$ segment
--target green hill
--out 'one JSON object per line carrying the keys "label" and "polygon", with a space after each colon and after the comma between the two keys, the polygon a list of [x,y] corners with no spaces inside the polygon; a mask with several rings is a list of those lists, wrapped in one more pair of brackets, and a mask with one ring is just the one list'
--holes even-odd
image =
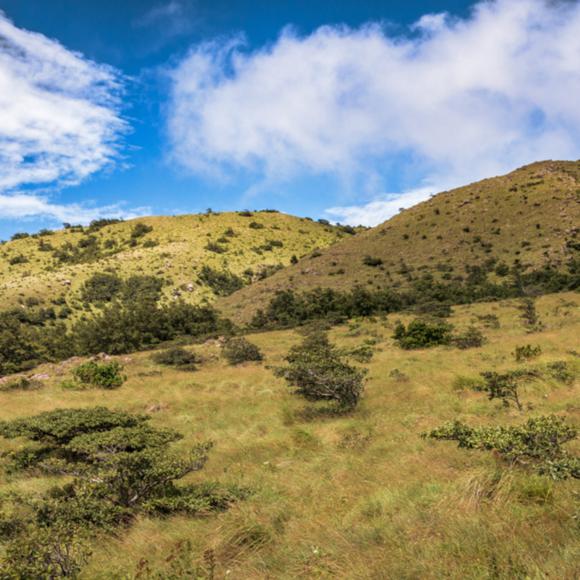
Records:
{"label": "green hill", "polygon": [[[99,221],[87,227],[73,226],[57,231],[43,231],[33,236],[19,235],[0,246],[0,298],[3,308],[40,301],[47,304],[52,300],[65,301],[74,311],[78,306],[79,289],[87,279],[97,272],[113,272],[124,278],[145,273],[165,279],[164,295],[168,297],[179,295],[188,303],[212,302],[216,295],[226,293],[237,285],[249,284],[290,263],[293,256],[299,257],[317,248],[325,248],[344,237],[350,237],[344,229],[275,212],[262,211],[141,218],[124,222]],[[199,278],[204,266],[211,268],[210,276]],[[219,285],[219,273],[227,275],[226,284]],[[217,283],[212,283],[211,272],[217,273]]]}
{"label": "green hill", "polygon": [[359,284],[370,290],[389,288],[402,290],[427,273],[437,281],[464,281],[473,267],[478,266],[491,281],[500,281],[507,270],[516,264],[523,273],[547,267],[565,272],[579,245],[576,237],[580,220],[580,162],[545,161],[523,167],[507,175],[488,179],[438,195],[399,214],[381,225],[307,257],[264,281],[244,289],[221,301],[220,306],[224,313],[239,321],[248,321],[257,308],[266,305],[277,290],[309,290],[319,287],[345,290]]}

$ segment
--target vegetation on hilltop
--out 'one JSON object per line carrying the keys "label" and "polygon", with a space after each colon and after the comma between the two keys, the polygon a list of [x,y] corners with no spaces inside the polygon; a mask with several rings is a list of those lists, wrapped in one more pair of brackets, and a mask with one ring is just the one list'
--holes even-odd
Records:
{"label": "vegetation on hilltop", "polygon": [[[166,300],[178,294],[186,303],[195,304],[213,300],[260,279],[289,264],[293,257],[302,256],[317,248],[324,248],[357,232],[352,228],[321,223],[272,211],[259,212],[213,213],[167,217],[150,217],[127,221],[107,219],[97,220],[85,227],[66,224],[64,229],[56,231],[43,230],[37,234],[15,234],[10,241],[0,245],[0,295],[4,307],[26,307],[28,299],[50,304],[53,300],[65,303],[73,315],[77,313],[89,293],[92,299],[98,298],[99,288],[87,288],[87,282],[96,275],[106,290],[107,278],[115,275],[124,279],[138,275],[155,276],[164,280],[163,294]],[[107,301],[106,292],[100,299]]]}
{"label": "vegetation on hilltop", "polygon": [[[371,292],[390,290],[407,293],[427,278],[437,285],[457,286],[490,284],[501,285],[521,285],[519,277],[524,276],[525,290],[532,294],[563,289],[556,279],[560,273],[577,281],[580,274],[578,255],[580,244],[577,237],[580,220],[580,162],[548,161],[523,167],[507,175],[489,179],[437,195],[425,202],[406,210],[375,228],[308,256],[269,278],[220,301],[220,307],[226,315],[240,322],[248,322],[263,304],[269,302],[277,291],[293,291],[299,294],[321,288],[346,292],[358,285]],[[545,290],[553,282],[555,290]]]}

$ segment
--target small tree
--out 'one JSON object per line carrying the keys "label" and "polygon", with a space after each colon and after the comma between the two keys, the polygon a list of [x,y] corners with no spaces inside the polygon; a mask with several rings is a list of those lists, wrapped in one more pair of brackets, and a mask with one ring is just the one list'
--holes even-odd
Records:
{"label": "small tree", "polygon": [[476,390],[486,392],[488,396],[489,400],[500,399],[507,408],[511,402],[515,404],[520,412],[523,408],[519,396],[519,381],[522,375],[516,371],[509,372],[501,374],[491,371],[480,373],[485,382],[476,386]]}
{"label": "small tree", "polygon": [[229,339],[224,346],[223,353],[230,365],[236,365],[245,362],[258,362],[263,360],[263,356],[258,346],[254,344],[242,337],[238,337]]}
{"label": "small tree", "polygon": [[358,403],[363,391],[365,371],[352,366],[345,362],[340,352],[335,346],[331,345],[326,335],[322,333],[316,333],[306,337],[300,345],[293,347],[285,359],[289,365],[276,369],[276,375],[283,377],[292,388],[295,393],[310,401],[329,401],[335,403],[339,409],[346,410],[355,408]]}

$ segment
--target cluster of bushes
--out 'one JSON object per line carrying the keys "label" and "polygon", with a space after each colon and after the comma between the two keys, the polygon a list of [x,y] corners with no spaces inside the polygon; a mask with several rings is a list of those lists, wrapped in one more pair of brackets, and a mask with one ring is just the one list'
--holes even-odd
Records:
{"label": "cluster of bushes", "polygon": [[461,349],[476,348],[482,346],[485,341],[485,337],[479,329],[473,326],[470,326],[460,333],[454,333],[454,329],[453,325],[438,319],[425,319],[415,319],[406,326],[400,322],[397,323],[393,337],[400,347],[407,350],[425,348],[441,345],[452,345]]}
{"label": "cluster of bushes", "polygon": [[152,276],[134,276],[122,282],[120,287],[113,278],[98,278],[98,283],[87,285],[84,290],[92,300],[114,295],[110,302],[102,303],[102,309],[91,316],[80,319],[68,328],[53,317],[41,320],[21,309],[0,313],[0,376],[30,369],[42,362],[62,360],[74,355],[93,355],[103,352],[111,354],[122,354],[151,347],[180,336],[188,336],[196,338],[219,334],[229,334],[232,330],[232,323],[221,318],[211,306],[196,306],[177,301],[164,306],[159,303],[162,281]]}
{"label": "cluster of bushes", "polygon": [[286,358],[287,366],[275,368],[275,373],[286,380],[293,392],[309,401],[324,401],[332,403],[338,411],[347,411],[356,407],[363,392],[365,371],[355,367],[346,362],[343,353],[329,342],[327,335],[321,332],[315,332],[306,336],[301,344],[292,348]]}
{"label": "cluster of bushes", "polygon": [[459,448],[493,451],[508,463],[532,468],[541,474],[545,474],[555,479],[580,478],[580,459],[567,453],[563,445],[577,437],[577,430],[560,417],[552,415],[533,418],[518,426],[495,426],[471,427],[459,421],[447,423],[425,434],[424,437],[440,440],[457,441]]}
{"label": "cluster of bushes", "polygon": [[[320,288],[299,294],[291,290],[279,291],[271,300],[267,307],[258,311],[252,322],[253,327],[290,327],[303,324],[308,320],[324,318],[339,321],[356,316],[367,316],[379,313],[389,313],[411,307],[437,311],[438,305],[447,310],[450,304],[466,304],[484,300],[498,300],[523,296],[529,290],[537,294],[570,290],[580,287],[580,267],[573,259],[568,265],[568,273],[548,267],[525,273],[519,264],[510,269],[510,276],[501,283],[490,282],[486,276],[492,267],[470,266],[466,280],[438,281],[429,273],[423,273],[420,278],[409,280],[409,288],[403,291],[388,289],[373,291],[358,286],[347,292]],[[530,303],[526,301],[523,314],[531,327],[537,328]]]}
{"label": "cluster of bushes", "polygon": [[127,526],[140,514],[163,516],[176,513],[192,516],[225,509],[233,502],[247,495],[246,490],[205,483],[184,485],[180,481],[190,473],[202,470],[212,444],[202,443],[194,445],[187,456],[176,455],[171,449],[171,444],[182,436],[173,430],[154,428],[148,425],[149,417],[96,407],[87,409],[65,409],[48,412],[32,417],[0,423],[0,436],[10,439],[23,437],[33,444],[6,456],[7,469],[14,474],[25,473],[67,477],[66,482],[34,497],[23,493],[4,498],[0,521],[3,556],[2,576],[8,578],[38,578],[77,577],[90,554],[89,542],[98,534],[112,533],[121,526]]}

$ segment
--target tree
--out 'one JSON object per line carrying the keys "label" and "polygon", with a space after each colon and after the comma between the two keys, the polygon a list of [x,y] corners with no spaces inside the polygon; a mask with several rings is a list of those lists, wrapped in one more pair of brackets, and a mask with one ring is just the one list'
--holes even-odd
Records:
{"label": "tree", "polygon": [[393,337],[400,347],[407,350],[412,349],[426,348],[439,345],[445,345],[450,343],[452,339],[452,332],[453,328],[450,324],[437,320],[415,319],[406,327],[400,321],[397,325]]}

